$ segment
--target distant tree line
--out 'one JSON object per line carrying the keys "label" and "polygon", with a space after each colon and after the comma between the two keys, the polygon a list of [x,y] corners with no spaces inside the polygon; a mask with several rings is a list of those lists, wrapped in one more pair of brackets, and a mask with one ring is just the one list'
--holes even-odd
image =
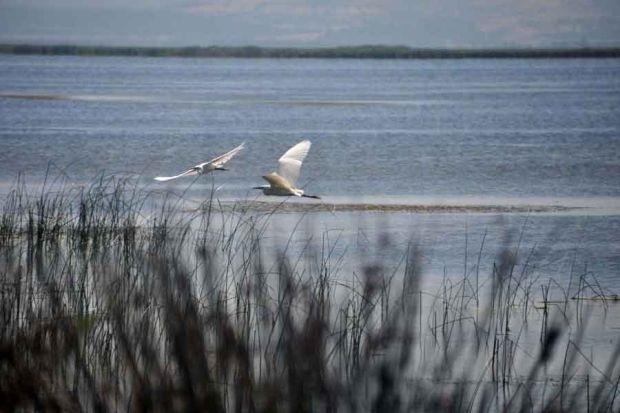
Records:
{"label": "distant tree line", "polygon": [[224,57],[247,58],[337,58],[404,59],[459,58],[559,58],[582,57],[620,57],[620,47],[594,48],[555,48],[463,49],[413,48],[405,46],[373,45],[307,48],[273,48],[253,46],[243,46],[227,47],[221,46],[197,47],[120,47],[98,46],[56,45],[0,44],[0,53],[24,55],[66,55],[89,56],[132,56],[155,57]]}

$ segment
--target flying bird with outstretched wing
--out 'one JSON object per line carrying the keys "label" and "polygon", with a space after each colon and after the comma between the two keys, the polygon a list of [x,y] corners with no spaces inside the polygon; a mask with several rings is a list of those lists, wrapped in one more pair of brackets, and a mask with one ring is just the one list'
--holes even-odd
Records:
{"label": "flying bird with outstretched wing", "polygon": [[262,177],[270,184],[252,188],[262,190],[264,195],[273,196],[293,196],[320,199],[318,196],[305,194],[303,190],[295,186],[300,173],[301,166],[309,151],[312,143],[308,140],[303,140],[292,147],[283,154],[278,160],[279,166],[278,172],[273,172]]}
{"label": "flying bird with outstretched wing", "polygon": [[228,170],[223,166],[228,162],[242,150],[244,149],[244,142],[242,144],[228,152],[209,161],[197,165],[180,174],[173,176],[160,176],[153,178],[157,181],[164,182],[186,176],[191,176],[205,174],[217,170]]}

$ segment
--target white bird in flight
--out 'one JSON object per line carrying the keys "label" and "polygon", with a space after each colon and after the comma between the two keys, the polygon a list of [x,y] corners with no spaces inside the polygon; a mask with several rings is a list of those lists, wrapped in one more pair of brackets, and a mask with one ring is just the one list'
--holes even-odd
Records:
{"label": "white bird in flight", "polygon": [[320,199],[317,195],[305,195],[304,190],[300,189],[295,186],[300,173],[300,169],[303,161],[307,155],[312,143],[308,140],[303,140],[292,147],[283,154],[279,159],[279,171],[262,176],[270,184],[252,188],[262,190],[264,195],[279,196],[293,196]]}
{"label": "white bird in flight", "polygon": [[178,175],[166,177],[162,176],[156,177],[153,179],[163,182],[186,176],[190,176],[204,174],[217,170],[228,170],[223,166],[229,161],[243,149],[244,149],[244,142],[242,144],[228,152],[209,161],[201,163]]}

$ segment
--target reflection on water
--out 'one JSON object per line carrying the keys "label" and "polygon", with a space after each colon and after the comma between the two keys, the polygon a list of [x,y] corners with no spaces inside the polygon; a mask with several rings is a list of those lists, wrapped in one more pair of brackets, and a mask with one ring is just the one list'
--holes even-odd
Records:
{"label": "reflection on water", "polygon": [[238,204],[222,204],[216,201],[207,208],[182,208],[186,218],[209,214],[217,222],[220,217],[223,221],[252,219],[262,223],[263,247],[268,251],[276,251],[286,247],[294,256],[298,256],[310,245],[320,249],[321,243],[329,240],[335,252],[342,254],[341,266],[345,277],[357,272],[361,263],[378,259],[396,268],[413,244],[419,249],[426,280],[432,285],[446,277],[457,279],[473,272],[490,275],[500,253],[505,248],[515,249],[524,261],[519,267],[533,272],[538,284],[554,279],[565,286],[571,277],[590,277],[590,282],[602,287],[605,295],[620,294],[620,215],[576,215],[560,213],[500,213],[491,211],[484,213],[422,213],[400,212],[382,213],[367,211],[328,211],[302,212],[276,208],[270,203],[270,208],[246,208],[250,202]]}
{"label": "reflection on water", "polygon": [[[561,376],[564,361],[561,356],[568,345],[581,351],[574,374],[576,380],[601,380],[605,367],[617,346],[620,326],[620,244],[617,234],[620,229],[620,216],[577,215],[526,213],[385,213],[350,211],[320,212],[284,212],[277,210],[248,209],[246,204],[223,209],[216,201],[210,209],[182,213],[188,218],[209,212],[214,224],[213,231],[236,229],[239,222],[251,222],[260,228],[261,242],[267,278],[275,285],[278,281],[277,259],[283,251],[300,277],[315,277],[319,268],[327,268],[337,296],[339,290],[342,297],[363,285],[367,267],[376,268],[391,284],[390,295],[399,296],[409,258],[413,254],[421,277],[419,322],[424,335],[419,346],[420,358],[432,357],[445,339],[464,351],[455,369],[467,368],[468,354],[477,357],[482,353],[487,359],[473,363],[476,370],[484,369],[492,351],[493,341],[476,350],[475,332],[487,317],[502,317],[487,310],[496,299],[503,303],[499,311],[509,317],[509,330],[496,332],[497,336],[510,341],[515,362],[510,368],[511,374],[524,377],[537,359],[543,325],[560,326],[562,333],[556,355],[545,371],[545,377],[555,381]],[[507,256],[512,264],[508,278],[503,280],[503,296],[499,298],[490,294],[498,286],[498,270]],[[484,377],[482,370],[463,371],[467,377]],[[433,377],[433,372],[416,372],[418,377]],[[478,333],[485,337],[490,333],[486,329]]]}

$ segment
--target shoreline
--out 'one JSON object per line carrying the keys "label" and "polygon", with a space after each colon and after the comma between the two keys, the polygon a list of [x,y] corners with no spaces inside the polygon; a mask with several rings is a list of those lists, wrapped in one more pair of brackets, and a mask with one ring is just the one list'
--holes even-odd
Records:
{"label": "shoreline", "polygon": [[346,59],[451,59],[474,58],[620,58],[620,46],[604,47],[568,47],[528,48],[524,47],[504,48],[468,48],[452,49],[411,47],[395,45],[367,45],[301,48],[295,47],[224,46],[162,47],[104,46],[69,45],[12,44],[0,44],[0,54],[23,55],[113,56],[136,57],[175,57],[198,58],[276,58],[280,59],[297,58]]}
{"label": "shoreline", "polygon": [[304,213],[315,212],[364,212],[397,213],[438,214],[469,213],[488,213],[492,214],[505,213],[545,213],[568,212],[586,209],[586,207],[575,207],[551,205],[456,205],[436,204],[432,205],[424,204],[381,204],[359,203],[297,202],[252,201],[250,202],[229,202],[207,205],[203,204],[197,208],[189,211],[203,211],[209,208],[219,211],[232,211],[236,210],[264,212],[300,212]]}

